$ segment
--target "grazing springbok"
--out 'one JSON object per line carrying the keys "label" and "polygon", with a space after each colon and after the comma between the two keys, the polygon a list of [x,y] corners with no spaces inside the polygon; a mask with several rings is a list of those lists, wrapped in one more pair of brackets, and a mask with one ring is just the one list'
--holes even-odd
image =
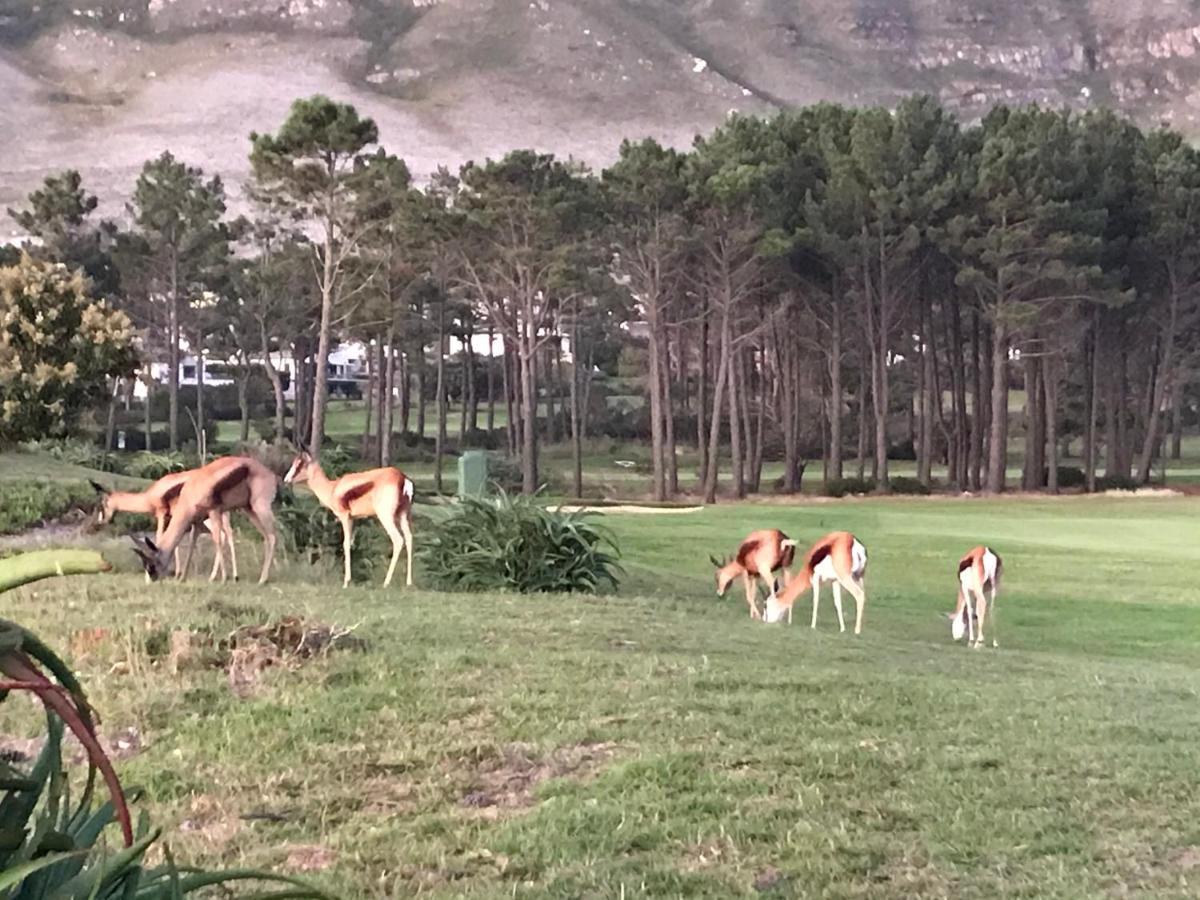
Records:
{"label": "grazing springbok", "polygon": [[833,532],[818,540],[806,553],[801,570],[781,593],[770,595],[767,602],[765,621],[771,624],[780,621],[786,614],[790,623],[792,606],[797,598],[811,586],[813,591],[812,618],[811,627],[816,628],[821,583],[832,582],[835,607],[837,612],[840,630],[846,632],[841,597],[841,588],[845,587],[856,599],[856,615],[855,634],[861,634],[865,603],[863,580],[867,563],[866,547],[849,532]]}
{"label": "grazing springbok", "polygon": [[[142,492],[111,491],[94,480],[89,480],[91,485],[101,498],[96,519],[99,525],[109,524],[117,512],[153,515],[156,525],[155,540],[160,542],[171,518],[171,511],[185,483],[195,470],[164,475]],[[213,525],[207,521],[195,525],[191,532],[191,538],[184,564],[180,565],[178,548],[174,551],[175,575],[177,580],[183,580],[189,572],[197,534],[202,528],[220,536],[229,543],[232,551],[233,539],[227,516],[222,514],[220,531],[212,532]],[[222,556],[218,553],[209,580],[214,579],[219,571],[224,580],[225,574]],[[236,561],[234,561],[234,576],[236,579]]]}
{"label": "grazing springbok", "polygon": [[719,560],[710,555],[710,560],[716,568],[716,587],[718,596],[723,596],[734,579],[740,577],[743,582],[752,620],[761,618],[757,603],[755,578],[761,579],[769,594],[773,593],[775,586],[773,573],[782,569],[782,579],[785,586],[790,582],[791,576],[789,570],[794,558],[795,542],[789,540],[784,532],[774,529],[753,531],[741,543],[734,557],[728,560]]}
{"label": "grazing springbok", "polygon": [[[265,583],[269,575],[276,544],[275,523],[272,505],[276,494],[278,479],[272,471],[252,457],[223,457],[191,472],[170,509],[170,519],[159,543],[143,537],[139,545],[135,540],[136,551],[150,577],[156,580],[166,571],[168,561],[187,533],[206,518],[213,534],[224,534],[228,521],[227,512],[241,509],[263,537],[265,550],[259,584]],[[223,566],[223,541],[215,541],[219,565]]]}
{"label": "grazing springbok", "polygon": [[393,548],[390,564],[383,585],[389,587],[402,549],[407,548],[407,586],[413,586],[412,573],[413,555],[411,521],[414,486],[412,480],[397,469],[388,467],[349,473],[337,479],[327,477],[319,464],[307,451],[300,451],[283,479],[285,484],[307,484],[319,501],[335,514],[342,526],[344,554],[344,587],[348,587],[351,580],[351,556],[354,519],[376,517],[390,537]]}
{"label": "grazing springbok", "polygon": [[[993,550],[985,546],[977,546],[967,553],[958,563],[958,576],[959,586],[955,611],[950,616],[953,640],[960,640],[966,633],[969,645],[979,649],[984,642],[983,630],[988,611],[991,610],[995,627],[995,602],[1002,570],[1002,560]],[[998,642],[993,638],[992,647],[998,647]],[[985,591],[990,592],[990,599],[985,595]]]}

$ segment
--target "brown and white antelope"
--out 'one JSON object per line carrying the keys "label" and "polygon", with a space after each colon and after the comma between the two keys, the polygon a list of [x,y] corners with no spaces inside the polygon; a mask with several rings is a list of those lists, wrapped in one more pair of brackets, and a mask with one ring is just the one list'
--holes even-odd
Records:
{"label": "brown and white antelope", "polygon": [[816,628],[821,583],[831,582],[840,630],[846,632],[840,591],[843,587],[854,596],[856,603],[855,634],[861,634],[866,599],[863,584],[867,561],[866,547],[850,532],[833,532],[818,540],[805,554],[802,567],[783,591],[769,595],[766,609],[765,622],[776,623],[786,615],[791,622],[791,611],[796,599],[811,586],[813,591],[812,616],[811,628]]}
{"label": "brown and white antelope", "polygon": [[782,580],[786,586],[791,578],[789,570],[794,558],[795,542],[789,540],[784,532],[774,529],[752,531],[741,543],[733,559],[719,560],[710,555],[710,560],[716,568],[716,587],[718,596],[724,596],[729,586],[735,578],[742,578],[751,619],[762,618],[757,604],[755,579],[761,579],[768,593],[773,593],[775,586],[774,573],[782,569]]}
{"label": "brown and white antelope", "polygon": [[[1002,560],[993,550],[985,546],[977,546],[967,553],[958,563],[958,577],[959,585],[955,612],[950,615],[953,640],[960,640],[966,633],[969,646],[980,648],[984,642],[983,630],[988,611],[991,610],[995,627],[995,602],[1002,570]],[[997,641],[993,638],[992,647],[998,647]],[[990,593],[990,598],[984,592]]]}
{"label": "brown and white antelope", "polygon": [[[276,540],[274,513],[272,507],[278,484],[276,474],[252,457],[222,457],[191,472],[170,508],[170,519],[159,543],[144,537],[135,549],[150,577],[156,580],[167,570],[167,563],[186,535],[196,525],[207,518],[210,532],[221,535],[228,526],[228,511],[242,510],[264,538],[264,557],[259,583],[266,583],[273,562]],[[219,564],[223,566],[223,541],[215,541]]]}
{"label": "brown and white antelope", "polygon": [[412,480],[397,469],[388,467],[349,473],[337,479],[327,477],[317,461],[305,450],[295,458],[284,479],[285,484],[307,484],[319,501],[333,512],[342,525],[344,556],[344,587],[348,587],[351,580],[351,556],[354,519],[376,517],[390,537],[393,549],[389,567],[383,584],[385,588],[389,586],[402,549],[407,548],[406,586],[413,586],[412,569],[413,555],[411,521],[414,486]]}
{"label": "brown and white antelope", "polygon": [[[153,516],[156,524],[155,540],[160,542],[171,518],[171,511],[184,485],[194,470],[177,473],[171,473],[157,480],[142,492],[111,491],[94,480],[89,481],[100,497],[97,519],[99,525],[109,524],[117,512],[133,513]],[[175,577],[182,581],[189,572],[191,560],[197,534],[202,529],[212,531],[212,525],[207,521],[194,525],[191,533],[191,539],[184,565],[180,565],[178,548],[174,551]],[[229,544],[233,549],[233,539],[227,515],[221,514],[221,530],[213,533]],[[224,579],[225,573],[222,556],[217,554],[210,577],[212,581],[219,572]],[[236,579],[236,559],[233,566]]]}

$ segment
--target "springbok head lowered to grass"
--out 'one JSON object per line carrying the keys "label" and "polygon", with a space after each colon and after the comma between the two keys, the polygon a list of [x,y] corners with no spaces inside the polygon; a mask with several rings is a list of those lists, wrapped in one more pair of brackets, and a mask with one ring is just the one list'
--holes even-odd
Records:
{"label": "springbok head lowered to grass", "polygon": [[732,582],[741,572],[741,567],[734,561],[727,558],[720,559],[710,554],[709,559],[715,568],[716,590],[718,596],[723,596]]}

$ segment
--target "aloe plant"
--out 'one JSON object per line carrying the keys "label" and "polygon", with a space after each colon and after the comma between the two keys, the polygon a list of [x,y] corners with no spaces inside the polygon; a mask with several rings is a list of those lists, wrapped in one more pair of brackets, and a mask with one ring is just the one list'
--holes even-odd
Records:
{"label": "aloe plant", "polygon": [[[209,871],[177,868],[167,852],[168,864],[150,869],[143,866],[144,853],[161,835],[144,814],[135,827],[126,793],[94,730],[96,719],[79,683],[65,662],[36,637],[15,622],[0,621],[0,703],[14,690],[29,691],[40,700],[46,712],[46,741],[35,763],[26,771],[13,763],[0,761],[0,900],[37,900],[41,898],[95,898],[99,900],[165,900],[240,881],[276,884],[272,892],[249,895],[265,897],[323,898],[327,895],[298,879],[255,870]],[[111,567],[99,554],[88,551],[44,551],[0,559],[0,593],[48,577],[105,572]],[[78,802],[71,803],[69,781],[63,773],[62,740],[68,728],[87,752],[88,775]],[[112,823],[118,824],[123,847],[109,850],[103,840]],[[95,794],[97,774],[103,779],[109,798],[97,806]]]}

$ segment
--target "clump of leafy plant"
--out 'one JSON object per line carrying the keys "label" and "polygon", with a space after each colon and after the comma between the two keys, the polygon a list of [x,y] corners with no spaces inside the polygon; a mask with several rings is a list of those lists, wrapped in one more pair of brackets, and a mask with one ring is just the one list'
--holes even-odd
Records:
{"label": "clump of leafy plant", "polygon": [[616,541],[607,529],[589,520],[596,514],[585,512],[566,513],[545,508],[535,498],[509,494],[500,489],[494,498],[466,497],[455,504],[444,518],[434,522],[416,545],[428,579],[446,588],[465,591],[507,590],[521,592],[595,592],[605,586],[616,589],[621,569]]}
{"label": "clump of leafy plant", "polygon": [[[272,882],[284,887],[270,897],[321,898],[326,895],[297,879],[251,870],[216,872],[176,868],[168,851],[166,865],[150,868],[144,864],[145,853],[160,835],[144,815],[134,824],[128,798],[96,733],[95,717],[79,682],[64,662],[36,637],[17,624],[0,619],[0,703],[16,690],[33,694],[46,710],[46,741],[32,767],[0,759],[0,897],[27,900],[76,897],[103,900],[170,900],[236,881]],[[0,559],[0,592],[56,575],[96,573],[110,568],[100,555],[89,551],[44,551]],[[72,803],[62,755],[62,740],[68,728],[82,746],[89,762],[86,783],[77,801]],[[114,821],[118,826],[122,849],[109,850],[104,838]],[[96,804],[97,775],[104,781],[110,799],[103,804]]]}
{"label": "clump of leafy plant", "polygon": [[832,479],[827,482],[823,489],[824,496],[839,498],[851,495],[872,493],[876,487],[875,479],[869,478],[847,477],[839,479]]}
{"label": "clump of leafy plant", "polygon": [[141,451],[130,456],[124,463],[124,471],[128,475],[149,480],[156,480],[169,474],[186,471],[199,465],[199,459],[177,451]]}
{"label": "clump of leafy plant", "polygon": [[913,495],[923,496],[931,494],[931,488],[916,478],[907,476],[894,476],[889,481],[889,488],[893,494],[904,495]]}
{"label": "clump of leafy plant", "polygon": [[55,519],[76,508],[91,509],[95,504],[95,492],[86,482],[28,482],[15,480],[0,482],[0,534],[18,533],[49,520]]}

